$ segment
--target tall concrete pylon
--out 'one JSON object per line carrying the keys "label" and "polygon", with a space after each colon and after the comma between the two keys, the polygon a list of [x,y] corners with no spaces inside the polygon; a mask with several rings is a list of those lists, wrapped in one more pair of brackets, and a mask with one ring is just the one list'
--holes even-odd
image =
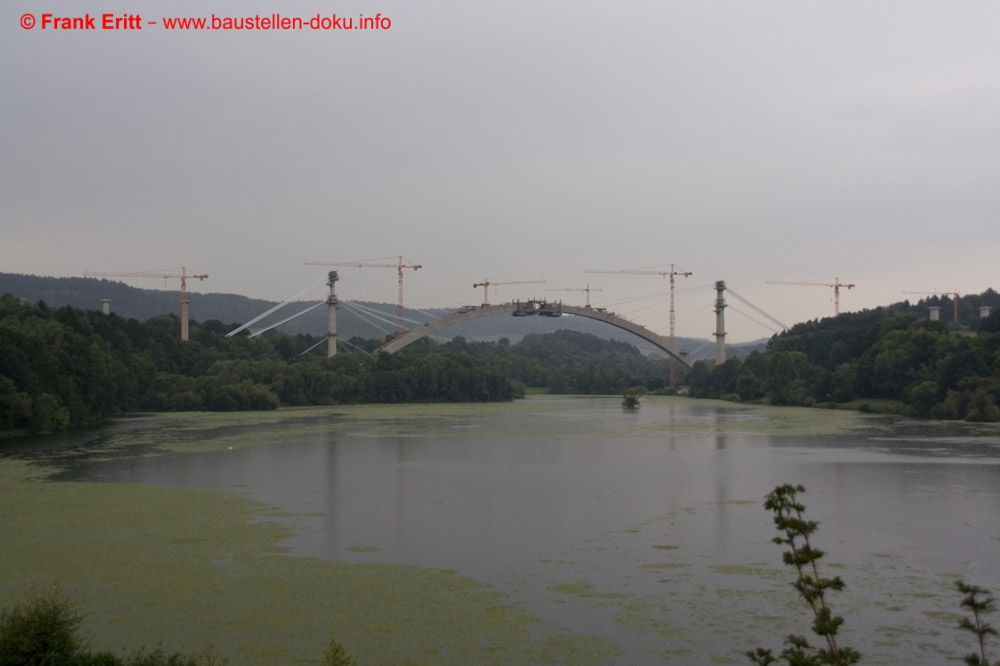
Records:
{"label": "tall concrete pylon", "polygon": [[189,320],[188,311],[189,301],[187,298],[185,293],[182,293],[180,304],[180,312],[181,340],[185,341],[189,340]]}
{"label": "tall concrete pylon", "polygon": [[330,358],[336,355],[337,347],[337,337],[336,312],[338,301],[335,292],[335,285],[339,278],[337,271],[329,271],[327,284],[330,288],[329,295],[327,300],[328,308],[328,342],[327,357]]}
{"label": "tall concrete pylon", "polygon": [[715,305],[716,321],[716,354],[715,358],[716,366],[724,364],[726,360],[725,341],[725,328],[724,311],[726,304],[724,299],[725,281],[716,281],[715,285],[717,296]]}

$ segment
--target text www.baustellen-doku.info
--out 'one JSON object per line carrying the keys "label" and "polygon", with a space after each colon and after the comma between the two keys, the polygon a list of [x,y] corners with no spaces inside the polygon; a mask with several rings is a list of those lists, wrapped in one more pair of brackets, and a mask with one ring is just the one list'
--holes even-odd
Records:
{"label": "text www.baustellen-doku.info", "polygon": [[199,17],[156,17],[144,16],[138,13],[91,13],[64,15],[46,12],[24,13],[20,18],[21,27],[26,30],[63,31],[130,30],[157,29],[184,31],[266,31],[270,30],[289,31],[303,30],[324,31],[350,30],[371,31],[383,31],[391,29],[392,23],[390,18],[381,14],[369,15],[318,14],[309,16],[290,16],[278,13],[266,15],[257,14],[245,16],[220,16],[215,14]]}

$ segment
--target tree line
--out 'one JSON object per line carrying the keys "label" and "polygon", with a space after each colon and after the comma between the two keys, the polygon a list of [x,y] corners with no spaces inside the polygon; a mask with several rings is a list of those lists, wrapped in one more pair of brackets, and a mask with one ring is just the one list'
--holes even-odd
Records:
{"label": "tree line", "polygon": [[639,388],[646,391],[666,390],[670,364],[665,357],[647,358],[634,345],[621,341],[603,339],[591,334],[562,329],[551,333],[525,335],[516,344],[503,337],[495,342],[469,341],[460,336],[446,343],[437,344],[427,338],[420,340],[403,350],[405,355],[468,355],[482,364],[493,367],[520,386],[543,389],[550,394],[619,394],[629,388]]}
{"label": "tree line", "polygon": [[[189,342],[179,341],[179,318],[170,314],[141,321],[66,306],[55,308],[6,295],[0,298],[0,431],[48,432],[78,427],[129,411],[256,410],[286,406],[419,401],[471,402],[508,400],[523,395],[526,387],[538,387],[553,393],[616,393],[637,384],[652,390],[664,387],[666,361],[649,361],[634,346],[571,331],[525,336],[517,345],[504,338],[497,342],[469,342],[460,337],[441,345],[426,338],[399,354],[348,353],[325,359],[325,337],[274,332],[258,337],[225,335],[237,325],[217,321],[191,322]],[[351,346],[372,352],[382,341],[351,338]]]}
{"label": "tree line", "polygon": [[0,430],[54,431],[77,427],[128,411],[273,409],[281,405],[314,405],[363,402],[438,401],[488,401],[513,399],[515,387],[505,376],[468,358],[347,354],[327,359],[320,353],[301,355],[323,338],[306,335],[225,336],[234,326],[215,321],[191,324],[189,342],[179,341],[179,321],[173,314],[141,321],[69,307],[49,308],[42,301],[35,305],[7,295],[0,298]]}
{"label": "tree line", "polygon": [[[619,394],[625,391],[667,391],[668,359],[645,357],[634,345],[569,330],[526,335],[518,343],[469,341],[461,337],[440,344],[426,337],[396,355],[353,353],[324,358],[323,336],[274,332],[258,337],[225,335],[236,325],[213,321],[191,323],[189,342],[180,342],[178,317],[169,314],[142,321],[69,307],[52,308],[6,295],[0,298],[0,431],[45,432],[77,427],[128,411],[272,409],[276,407],[373,402],[510,400],[533,388],[556,394]],[[910,416],[981,421],[1000,421],[1000,308],[967,329],[917,316],[924,302],[861,311],[797,325],[770,340],[766,351],[714,367],[702,361],[685,378],[692,396],[801,406],[871,400],[896,400]],[[960,305],[966,310],[980,303],[1000,305],[1000,296],[991,290]],[[352,338],[351,347],[371,352],[384,341]]]}
{"label": "tree line", "polygon": [[[771,339],[765,352],[752,354],[744,360],[734,359],[714,368],[704,363],[696,364],[689,378],[691,396],[774,404],[810,406],[820,403],[840,403],[869,400],[891,400],[900,403],[903,413],[911,416],[976,421],[1000,421],[1000,308],[966,329],[950,323],[925,319],[897,307],[882,307],[796,325]],[[997,293],[989,290],[977,298],[989,304],[998,301]]]}

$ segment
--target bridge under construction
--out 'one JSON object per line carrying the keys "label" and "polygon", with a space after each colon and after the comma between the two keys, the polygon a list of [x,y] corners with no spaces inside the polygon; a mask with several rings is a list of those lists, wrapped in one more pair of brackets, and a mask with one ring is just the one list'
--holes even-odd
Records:
{"label": "bridge under construction", "polygon": [[[493,304],[484,303],[479,306],[462,306],[452,313],[421,324],[408,330],[398,330],[394,338],[377,348],[376,352],[395,353],[415,342],[449,327],[478,318],[500,315],[509,315],[515,317],[558,317],[569,315],[596,320],[632,334],[666,353],[671,360],[691,369],[695,359],[690,352],[677,346],[671,336],[664,336],[604,308],[590,307],[589,298],[586,306],[569,305],[562,302],[539,299]],[[758,313],[783,329],[787,327],[727,287],[725,281],[716,281],[715,286],[716,298],[714,303],[716,316],[715,347],[715,362],[720,365],[726,361],[725,338],[725,308],[730,307],[725,300],[726,291]],[[329,310],[327,340],[327,357],[336,356],[338,344],[347,344],[338,338],[336,310],[343,304],[350,305],[338,299],[335,289],[339,278],[338,271],[329,271],[326,283],[329,287],[328,297],[300,312],[253,334],[258,334],[326,303]],[[232,336],[297,297],[298,294],[229,333]],[[756,322],[751,316],[735,310]]]}
{"label": "bridge under construction", "polygon": [[517,317],[532,316],[557,317],[565,314],[589,318],[603,322],[629,332],[647,341],[689,368],[693,365],[693,360],[687,351],[680,349],[668,339],[640,325],[604,310],[564,304],[560,302],[552,303],[541,299],[523,302],[516,301],[503,304],[461,308],[455,313],[426,323],[419,327],[411,329],[380,347],[377,351],[395,353],[418,340],[450,326],[474,319],[488,316],[508,314]]}

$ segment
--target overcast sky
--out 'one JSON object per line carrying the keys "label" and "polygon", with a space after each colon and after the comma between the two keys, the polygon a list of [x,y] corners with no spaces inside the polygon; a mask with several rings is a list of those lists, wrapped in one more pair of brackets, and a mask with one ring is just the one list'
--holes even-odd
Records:
{"label": "overcast sky", "polygon": [[[833,314],[832,288],[767,285],[768,280],[849,282],[858,286],[841,292],[841,310],[851,311],[910,298],[904,290],[977,291],[1000,287],[1000,2],[951,0],[549,2],[531,1],[236,1],[4,0],[0,5],[0,271],[59,276],[155,270],[179,266],[211,277],[192,288],[280,300],[325,277],[325,268],[302,265],[307,260],[394,262],[396,254],[424,268],[404,274],[407,307],[448,307],[482,302],[473,282],[542,280],[547,283],[490,288],[490,302],[545,296],[581,304],[585,294],[544,289],[593,287],[590,300],[666,334],[668,281],[656,276],[585,274],[583,269],[685,270],[694,275],[677,278],[677,335],[712,337],[714,281],[719,280],[787,325]],[[211,16],[385,15],[392,27],[378,31],[166,31],[163,16]],[[141,13],[143,30],[58,32],[41,27],[42,14],[79,15]],[[340,297],[395,302],[395,270],[341,269]],[[774,331],[727,311],[730,341],[756,340]],[[162,279],[133,279],[134,286],[164,287]],[[39,21],[31,31],[20,27],[25,12]]]}

